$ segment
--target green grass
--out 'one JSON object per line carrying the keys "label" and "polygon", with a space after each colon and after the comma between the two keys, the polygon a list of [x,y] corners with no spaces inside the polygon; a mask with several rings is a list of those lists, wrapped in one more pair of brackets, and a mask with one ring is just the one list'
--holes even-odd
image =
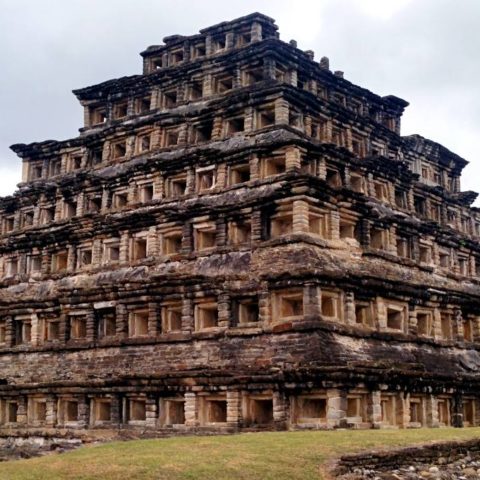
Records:
{"label": "green grass", "polygon": [[0,463],[0,479],[17,480],[85,480],[89,479],[124,480],[230,480],[234,479],[249,480],[290,480],[321,479],[320,466],[332,458],[341,454],[373,448],[403,446],[435,440],[469,439],[480,436],[480,428],[460,429],[444,429],[336,431],[329,432],[319,431],[260,433],[249,433],[230,436],[186,437],[118,442],[89,446],[64,454],[17,461]]}

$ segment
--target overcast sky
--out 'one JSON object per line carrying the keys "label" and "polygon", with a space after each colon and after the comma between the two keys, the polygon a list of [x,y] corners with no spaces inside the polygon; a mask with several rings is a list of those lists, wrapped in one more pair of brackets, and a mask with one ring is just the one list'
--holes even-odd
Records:
{"label": "overcast sky", "polygon": [[75,137],[83,119],[82,109],[70,90],[141,72],[142,64],[139,53],[149,45],[160,44],[164,36],[175,34],[193,35],[202,28],[257,11],[276,18],[282,40],[297,39],[299,48],[315,50],[316,60],[328,55],[331,69],[345,71],[345,78],[380,95],[394,94],[410,102],[403,119],[402,134],[418,133],[442,144],[470,161],[463,178],[463,190],[480,190],[480,161],[477,157],[477,142],[480,125],[480,0],[244,0],[235,2],[230,0],[0,0],[0,195],[12,194],[21,177],[21,161],[8,149],[11,144]]}

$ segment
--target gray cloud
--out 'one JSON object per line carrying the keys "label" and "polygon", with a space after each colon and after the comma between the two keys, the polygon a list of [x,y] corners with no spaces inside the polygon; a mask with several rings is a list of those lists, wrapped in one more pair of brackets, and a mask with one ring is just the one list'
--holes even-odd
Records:
{"label": "gray cloud", "polygon": [[[327,54],[334,69],[344,70],[347,79],[382,95],[394,94],[411,102],[404,116],[403,134],[419,133],[443,144],[470,161],[463,179],[463,189],[479,190],[480,162],[476,157],[476,132],[480,123],[480,92],[477,85],[480,74],[478,19],[480,15],[480,3],[476,0],[465,0],[455,3],[448,0],[354,0],[292,1],[246,0],[241,2],[168,0],[72,0],[68,1],[0,0],[0,59],[2,67],[0,80],[0,194],[11,194],[21,177],[21,162],[8,148],[12,143],[39,141],[50,138],[61,139],[76,136],[84,114],[70,90],[122,76],[141,72],[141,59],[137,54],[147,46],[160,43],[163,37],[174,33],[191,34],[206,26],[258,10],[276,19],[283,39],[297,38],[300,48],[315,50],[317,59]],[[398,9],[389,15],[387,10],[396,4]]]}

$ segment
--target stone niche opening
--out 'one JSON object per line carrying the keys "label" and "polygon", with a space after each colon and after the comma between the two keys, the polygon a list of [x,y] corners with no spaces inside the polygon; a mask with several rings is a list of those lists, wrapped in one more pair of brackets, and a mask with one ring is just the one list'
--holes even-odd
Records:
{"label": "stone niche opening", "polygon": [[319,141],[323,139],[325,139],[325,135],[326,127],[325,122],[312,120],[311,123],[311,135],[312,139]]}
{"label": "stone niche opening", "polygon": [[161,407],[160,407],[162,423],[167,426],[185,425],[185,402],[183,398],[169,398],[161,400]]}
{"label": "stone niche opening", "polygon": [[137,151],[138,153],[142,153],[150,151],[151,147],[151,135],[149,134],[144,134],[146,135],[142,135],[137,138]]}
{"label": "stone niche opening", "polygon": [[214,222],[203,222],[198,224],[194,225],[194,238],[195,250],[200,251],[210,249],[216,247],[216,226]]}
{"label": "stone niche opening", "polygon": [[375,320],[373,308],[372,304],[369,302],[356,302],[355,307],[355,319],[357,324],[363,325],[367,327],[375,327]]}
{"label": "stone niche opening", "polygon": [[326,291],[322,290],[321,295],[321,313],[322,317],[329,319],[342,319],[342,307],[341,294],[337,292]]}
{"label": "stone niche opening", "polygon": [[149,183],[141,185],[140,192],[140,202],[143,203],[147,203],[152,201],[154,197],[154,187],[153,183]]}
{"label": "stone niche opening", "polygon": [[45,207],[41,208],[40,217],[40,223],[44,225],[54,221],[55,215],[55,207],[53,206],[47,206],[49,207]]}
{"label": "stone niche opening", "polygon": [[135,310],[137,311],[130,312],[128,322],[128,337],[142,337],[148,335],[148,331],[149,315],[148,310]]}
{"label": "stone niche opening", "polygon": [[463,321],[463,337],[465,341],[469,342],[473,342],[474,341],[473,330],[474,332],[473,322],[471,318],[464,318]]}
{"label": "stone niche opening", "polygon": [[182,173],[177,175],[173,177],[167,178],[165,183],[166,197],[169,198],[178,198],[186,194],[187,184],[187,177],[186,173]]}
{"label": "stone niche opening", "polygon": [[100,212],[102,205],[102,197],[99,195],[93,195],[89,197],[88,197],[86,201],[86,207],[87,213],[96,213]]}
{"label": "stone niche opening", "polygon": [[65,410],[64,415],[65,421],[70,422],[74,422],[78,420],[78,402],[76,401],[66,401],[65,404]]}
{"label": "stone niche opening", "polygon": [[193,101],[201,99],[203,96],[203,82],[201,78],[197,80],[193,80],[190,84],[188,88],[188,96],[189,100]]}
{"label": "stone niche opening", "polygon": [[123,158],[126,156],[127,148],[127,144],[125,140],[113,144],[112,147],[112,158],[114,159],[118,159]]}
{"label": "stone niche opening", "polygon": [[91,419],[93,424],[101,424],[106,423],[111,421],[111,398],[96,398],[92,400],[93,406],[91,413],[92,418]]}
{"label": "stone niche opening", "polygon": [[163,240],[162,245],[162,253],[165,255],[169,255],[176,254],[181,252],[182,244],[182,237],[183,237],[181,229],[176,229],[167,232],[163,234],[162,239]]}
{"label": "stone niche opening", "polygon": [[366,152],[365,143],[365,139],[362,137],[358,136],[353,138],[352,139],[352,150],[357,156],[361,158],[365,157],[365,150]]}
{"label": "stone niche opening", "polygon": [[177,127],[173,127],[175,128],[170,128],[165,130],[164,135],[164,147],[175,146],[177,146],[179,141],[179,128]]}
{"label": "stone niche opening", "polygon": [[11,401],[7,403],[7,413],[6,411],[7,419],[7,423],[15,423],[17,422],[18,408],[18,403]]}
{"label": "stone niche opening", "polygon": [[463,425],[466,427],[472,427],[477,424],[476,419],[476,403],[475,399],[471,398],[463,398]]}
{"label": "stone niche opening", "polygon": [[260,66],[256,68],[250,68],[246,70],[243,71],[243,85],[246,86],[253,85],[264,80],[265,79],[264,75],[263,66]]}
{"label": "stone niche opening", "polygon": [[273,399],[270,397],[261,395],[252,395],[247,400],[247,413],[246,417],[247,423],[251,426],[269,426],[273,425]]}
{"label": "stone niche opening", "polygon": [[60,175],[60,174],[62,170],[62,163],[61,159],[55,159],[50,161],[49,168],[49,176],[55,176]]}
{"label": "stone niche opening", "polygon": [[127,407],[126,411],[127,415],[127,421],[130,423],[145,422],[146,418],[146,403],[145,399],[135,398],[136,399],[130,398],[127,402]]}
{"label": "stone niche opening", "polygon": [[328,214],[320,209],[310,206],[308,216],[309,229],[309,233],[324,239],[330,238],[330,228]]}
{"label": "stone niche opening", "polygon": [[237,326],[244,326],[250,324],[259,322],[259,306],[257,297],[246,297],[242,298],[235,299],[233,303],[234,319],[234,324]]}
{"label": "stone niche opening", "polygon": [[4,320],[0,320],[0,345],[5,344],[6,342],[6,334],[7,330],[6,321]]}
{"label": "stone niche opening", "polygon": [[289,119],[288,124],[292,127],[301,130],[303,130],[303,115],[300,111],[296,111],[291,109],[289,111]]}
{"label": "stone niche opening", "polygon": [[98,336],[100,339],[115,336],[116,332],[116,312],[114,307],[109,308],[95,309],[95,315],[96,323],[98,327]]}
{"label": "stone niche opening", "polygon": [[303,295],[303,290],[299,288],[292,288],[292,289],[275,292],[272,296],[272,319],[273,323],[281,321],[287,321],[303,319],[304,312]]}
{"label": "stone niche opening", "polygon": [[112,197],[112,207],[118,209],[126,207],[128,204],[128,192],[126,191],[122,191],[118,192],[114,192],[113,196]]}
{"label": "stone niche opening", "polygon": [[12,277],[18,274],[19,270],[19,262],[18,258],[11,258],[6,261],[6,277]]}
{"label": "stone niche opening", "polygon": [[28,405],[28,415],[30,420],[31,418],[32,423],[38,424],[42,424],[46,421],[47,415],[47,401],[43,398],[31,398]]}
{"label": "stone niche opening", "polygon": [[14,216],[12,216],[4,218],[3,223],[3,229],[4,233],[6,233],[12,231],[13,231],[15,222]]}
{"label": "stone niche opening", "polygon": [[63,218],[68,219],[72,218],[76,216],[77,208],[77,201],[74,199],[65,199],[64,202]]}
{"label": "stone niche opening", "polygon": [[113,238],[104,241],[104,255],[105,263],[114,263],[119,261],[120,257],[120,240],[117,238]]}
{"label": "stone niche opening", "polygon": [[357,425],[366,422],[368,417],[367,414],[367,405],[368,407],[367,395],[363,394],[348,394],[346,401],[346,411],[347,423]]}
{"label": "stone niche opening", "polygon": [[78,422],[79,406],[78,401],[72,398],[61,398],[58,403],[58,420],[60,424],[76,423]]}
{"label": "stone niche opening", "polygon": [[212,53],[217,53],[222,51],[226,49],[226,34],[216,34],[212,39]]}
{"label": "stone niche opening", "polygon": [[377,250],[383,250],[387,249],[388,245],[388,230],[386,229],[375,227],[370,228],[370,248]]}
{"label": "stone niche opening", "polygon": [[228,243],[232,245],[238,245],[249,244],[251,240],[251,222],[246,219],[239,219],[239,220],[228,222],[227,229],[227,233]]}
{"label": "stone niche opening", "polygon": [[55,341],[60,339],[60,322],[58,318],[51,319],[44,319],[43,322],[44,327],[43,338],[47,341]]}
{"label": "stone niche opening", "polygon": [[[474,275],[476,278],[480,278],[480,257],[476,257],[475,255],[474,260]],[[479,236],[479,232],[475,235],[478,237]],[[480,229],[480,226],[476,227]]]}
{"label": "stone niche opening", "polygon": [[445,340],[450,340],[453,338],[452,325],[451,318],[451,314],[446,312],[442,312],[441,315],[441,324],[442,338]]}
{"label": "stone niche opening", "polygon": [[395,305],[388,305],[386,311],[386,325],[388,329],[393,330],[403,331],[405,322],[405,310],[403,307]]}
{"label": "stone niche opening", "polygon": [[176,301],[167,303],[162,306],[162,331],[166,333],[171,332],[180,332],[182,329],[182,301]]}
{"label": "stone niche opening", "polygon": [[103,147],[99,146],[99,147],[92,148],[89,152],[88,160],[87,162],[88,166],[95,166],[100,165],[103,161]]}
{"label": "stone niche opening", "polygon": [[29,180],[34,180],[41,179],[43,175],[43,167],[42,163],[37,163],[39,164],[30,164],[29,173]]}
{"label": "stone niche opening", "polygon": [[433,317],[432,313],[428,312],[417,312],[417,331],[418,335],[425,336],[433,336],[434,332]]}
{"label": "stone niche opening", "polygon": [[32,326],[30,317],[26,318],[16,318],[14,321],[14,331],[15,345],[21,345],[30,343],[32,338]]}
{"label": "stone niche opening", "polygon": [[408,207],[407,195],[408,195],[407,191],[404,190],[397,187],[395,187],[394,191],[395,203],[397,207],[403,209],[407,209]]}
{"label": "stone niche opening", "polygon": [[261,157],[261,178],[266,178],[272,176],[281,174],[286,171],[286,161],[285,154],[283,153],[281,154],[273,155],[266,157]]}
{"label": "stone niche opening", "polygon": [[445,250],[441,250],[439,253],[439,266],[443,269],[450,269],[451,267],[451,256],[449,251]]}
{"label": "stone niche opening", "polygon": [[77,254],[77,268],[83,268],[92,265],[93,257],[92,247],[86,246],[84,247],[80,247]]}
{"label": "stone niche opening", "polygon": [[30,226],[33,226],[34,218],[34,213],[33,209],[28,211],[22,212],[21,221],[21,228],[26,228]]}
{"label": "stone niche opening", "polygon": [[294,421],[299,424],[310,424],[312,425],[327,424],[327,399],[325,395],[306,395],[297,397],[295,402]]}
{"label": "stone niche opening", "polygon": [[214,298],[208,298],[200,301],[196,303],[194,311],[195,323],[195,331],[210,329],[218,327],[218,308],[217,303]]}
{"label": "stone niche opening", "polygon": [[413,250],[411,238],[402,237],[398,236],[396,240],[397,256],[404,258],[407,258],[412,259]]}
{"label": "stone niche opening", "polygon": [[200,123],[193,126],[193,143],[197,144],[209,141],[212,139],[213,127],[213,121],[212,120],[206,121]]}
{"label": "stone niche opening", "polygon": [[14,215],[10,215],[12,216],[5,217],[3,218],[2,223],[2,232],[5,233],[10,232],[14,230],[15,223],[15,219]]}
{"label": "stone niche opening", "polygon": [[342,181],[340,173],[336,168],[328,167],[327,166],[325,180],[328,185],[333,188],[340,188],[342,185]]}
{"label": "stone niche opening", "polygon": [[149,112],[151,109],[151,95],[148,95],[135,99],[135,113],[137,114],[141,114]]}
{"label": "stone niche opening", "polygon": [[226,121],[226,135],[229,136],[242,133],[245,131],[245,121],[244,117],[236,117]]}
{"label": "stone niche opening", "polygon": [[468,257],[458,255],[457,258],[458,269],[458,273],[463,276],[468,276],[469,274],[469,261]]}
{"label": "stone niche opening", "polygon": [[191,47],[192,59],[196,59],[200,58],[205,57],[206,53],[206,46],[205,42],[201,42]]}
{"label": "stone niche opening", "polygon": [[382,394],[380,399],[381,415],[381,422],[384,427],[392,427],[401,426],[403,422],[402,420],[401,401],[396,394]]}
{"label": "stone niche opening", "polygon": [[233,89],[233,82],[234,80],[232,75],[224,75],[216,77],[213,80],[213,89],[214,93],[219,94],[221,94],[229,91]]}
{"label": "stone niche opening", "polygon": [[132,249],[132,260],[141,260],[147,258],[148,246],[146,234],[141,236],[137,236],[132,239],[131,247]]}
{"label": "stone niche opening", "polygon": [[92,126],[106,123],[108,119],[107,114],[107,110],[105,106],[98,106],[100,107],[95,107],[90,109],[90,122]]}
{"label": "stone niche opening", "polygon": [[200,398],[200,418],[202,424],[210,424],[227,423],[227,403],[226,396],[214,395],[216,396],[206,396]]}
{"label": "stone niche opening", "polygon": [[42,259],[40,254],[33,254],[28,256],[27,257],[27,271],[31,274],[33,274],[40,273],[42,268]]}
{"label": "stone niche opening", "polygon": [[440,426],[451,426],[451,399],[446,397],[439,397],[437,400],[438,418]]}
{"label": "stone niche opening", "polygon": [[203,192],[208,191],[212,189],[216,186],[216,172],[214,167],[205,167],[207,168],[196,169],[196,192]]}
{"label": "stone niche opening", "polygon": [[250,179],[250,165],[247,163],[237,165],[229,167],[229,184],[234,185],[248,182]]}
{"label": "stone niche opening", "polygon": [[165,109],[174,108],[177,104],[177,91],[176,89],[173,89],[163,92],[163,106]]}
{"label": "stone niche opening", "polygon": [[293,208],[291,204],[286,204],[277,207],[276,212],[270,216],[269,223],[269,234],[270,238],[275,238],[290,234],[292,233],[293,229]]}
{"label": "stone niche opening", "polygon": [[182,47],[171,52],[170,57],[170,65],[175,65],[180,63],[184,61],[184,52],[183,47]]}
{"label": "stone niche opening", "polygon": [[383,182],[379,181],[374,181],[374,188],[375,196],[378,200],[386,202],[388,202],[389,198],[389,192],[388,183]]}
{"label": "stone niche opening", "polygon": [[418,428],[426,425],[425,399],[423,397],[415,396],[410,396],[409,403],[409,413],[410,419],[409,426],[411,427]]}
{"label": "stone niche opening", "polygon": [[430,204],[430,215],[431,219],[437,222],[441,222],[442,212],[442,207],[441,205],[437,203],[432,201]]}
{"label": "stone niche opening", "polygon": [[163,64],[165,63],[164,62],[162,56],[158,56],[160,57],[152,58],[150,61],[150,72],[161,69],[162,68],[167,66]]}
{"label": "stone niche opening", "polygon": [[87,335],[87,319],[86,315],[82,314],[77,314],[75,315],[71,315],[68,317],[69,329],[69,336],[71,340],[85,339]]}
{"label": "stone niche opening", "polygon": [[54,272],[64,272],[67,270],[68,260],[68,252],[66,251],[59,251],[61,252],[56,252],[52,254],[51,259],[51,271]]}
{"label": "stone niche opening", "polygon": [[262,108],[257,111],[257,128],[262,129],[260,128],[265,128],[270,127],[275,125],[275,109],[273,105],[271,106]]}
{"label": "stone niche opening", "polygon": [[113,110],[113,118],[116,119],[121,119],[127,116],[128,110],[128,101],[123,101],[115,104],[114,103]]}

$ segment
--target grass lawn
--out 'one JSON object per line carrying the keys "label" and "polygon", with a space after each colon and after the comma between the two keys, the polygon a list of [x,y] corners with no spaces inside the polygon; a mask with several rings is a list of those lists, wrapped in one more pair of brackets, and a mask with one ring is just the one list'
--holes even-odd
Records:
{"label": "grass lawn", "polygon": [[17,480],[84,480],[91,479],[114,480],[187,480],[230,480],[234,479],[251,480],[271,480],[320,479],[319,467],[330,458],[346,453],[372,448],[402,446],[435,440],[469,439],[480,436],[480,428],[449,429],[374,430],[353,431],[349,430],[259,433],[248,433],[230,436],[184,437],[109,443],[89,446],[64,454],[17,461],[0,463],[0,479]]}

